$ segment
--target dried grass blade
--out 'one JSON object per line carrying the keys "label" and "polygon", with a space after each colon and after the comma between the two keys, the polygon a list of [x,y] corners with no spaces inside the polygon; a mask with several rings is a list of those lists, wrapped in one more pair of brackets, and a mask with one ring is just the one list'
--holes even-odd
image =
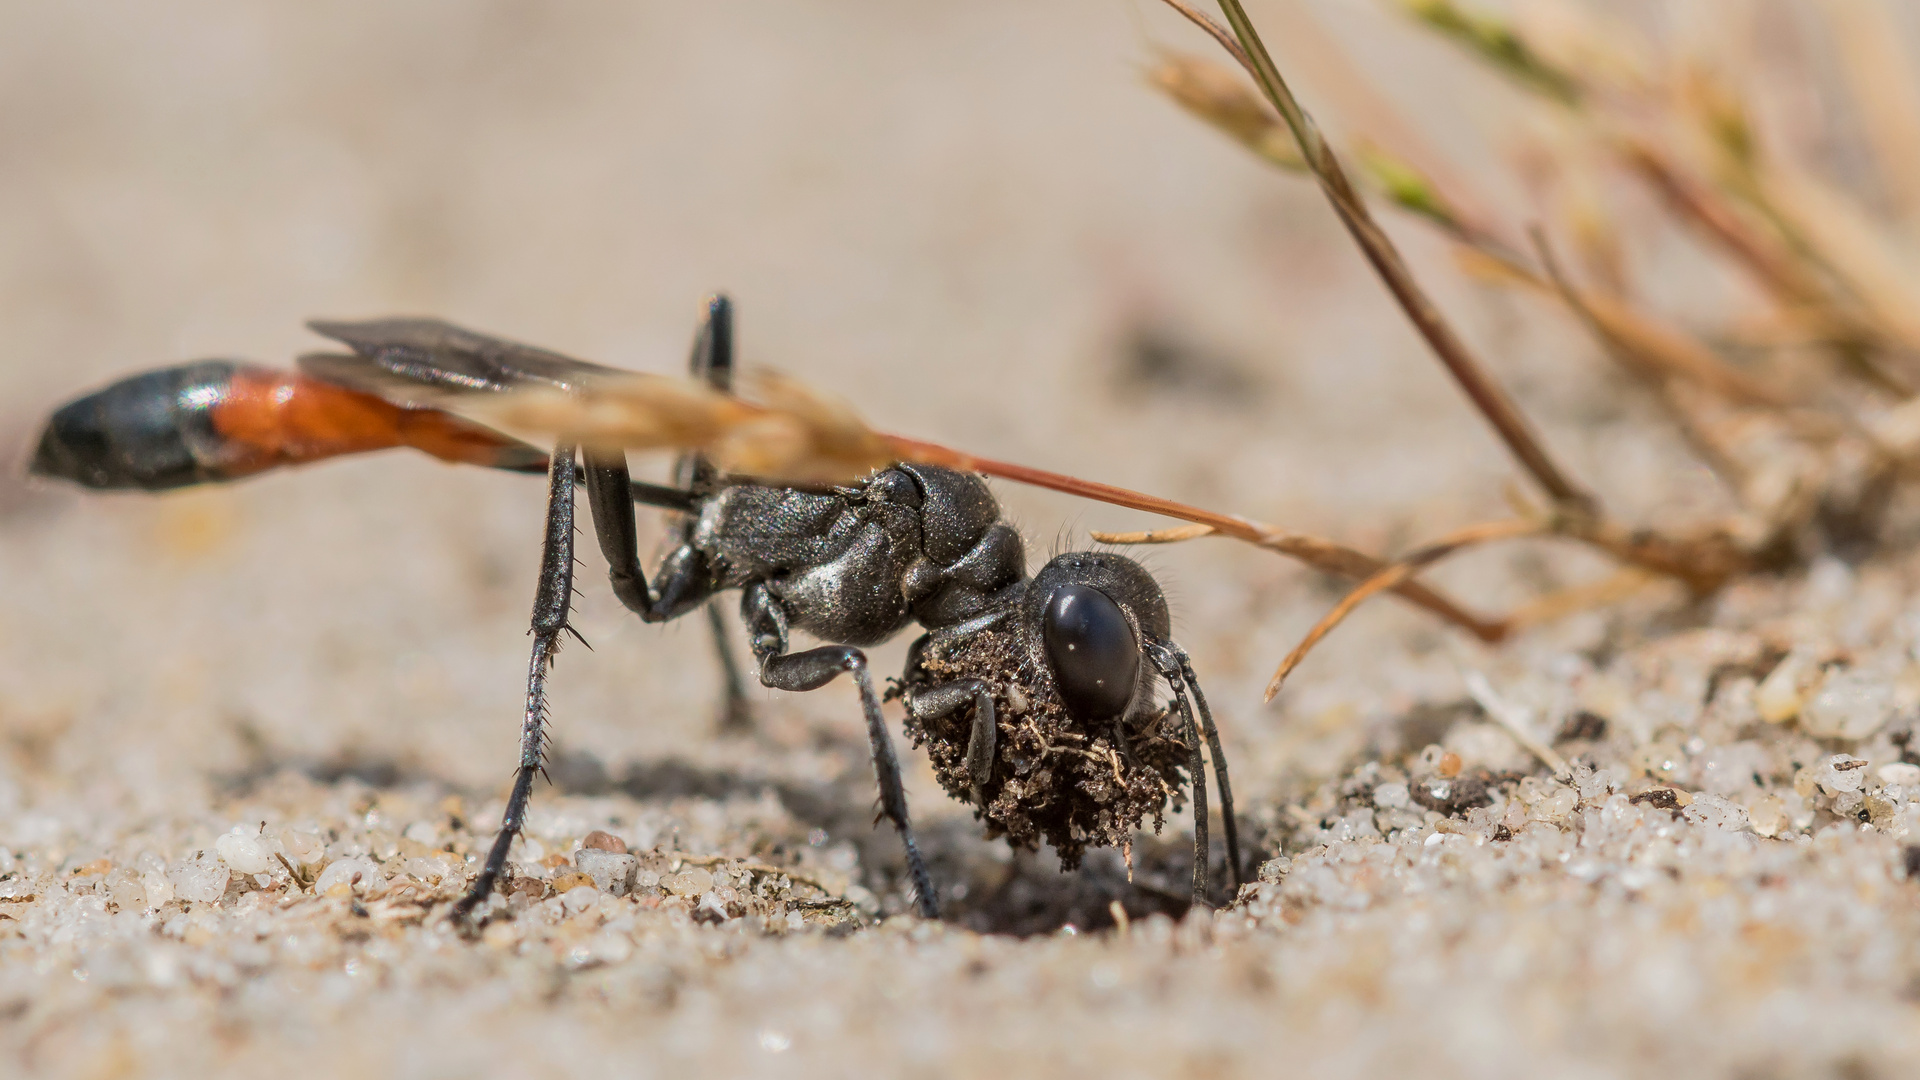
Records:
{"label": "dried grass blade", "polygon": [[1268,17],[1274,20],[1278,34],[1290,42],[1290,60],[1304,83],[1344,121],[1348,131],[1363,132],[1375,148],[1392,148],[1392,157],[1407,170],[1421,177],[1426,187],[1445,196],[1442,200],[1466,232],[1489,234],[1488,199],[1471,179],[1452,166],[1450,157],[1431,143],[1425,130],[1407,120],[1358,67],[1336,36],[1328,32],[1307,4],[1292,3],[1270,9]]}
{"label": "dried grass blade", "polygon": [[1165,529],[1129,532],[1113,532],[1093,531],[1090,535],[1096,542],[1120,545],[1148,545],[1178,543],[1214,534],[1218,531],[1213,525],[1192,524]]}
{"label": "dried grass blade", "polygon": [[1398,5],[1409,14],[1468,50],[1519,84],[1570,107],[1580,105],[1584,90],[1577,78],[1544,59],[1511,24],[1497,17],[1482,13],[1465,11],[1449,0],[1398,0]]}
{"label": "dried grass blade", "polygon": [[1579,290],[1565,277],[1542,231],[1529,230],[1547,279],[1528,282],[1553,291],[1622,365],[1659,378],[1680,377],[1740,404],[1785,408],[1795,403],[1786,392],[1728,363],[1710,348],[1680,330],[1634,311],[1618,299],[1601,292]]}
{"label": "dried grass blade", "polygon": [[1423,547],[1384,567],[1357,586],[1318,622],[1279,665],[1265,691],[1263,700],[1269,702],[1277,695],[1285,680],[1314,647],[1365,601],[1378,593],[1400,585],[1425,568],[1454,553],[1485,542],[1546,534],[1551,529],[1547,523],[1528,520],[1509,520],[1471,526]]}
{"label": "dried grass blade", "polygon": [[1214,127],[1265,160],[1284,169],[1304,173],[1308,167],[1277,115],[1233,71],[1195,56],[1169,52],[1147,75],[1148,81],[1192,115]]}
{"label": "dried grass blade", "polygon": [[1620,569],[1598,581],[1553,591],[1522,606],[1510,615],[1508,621],[1516,627],[1532,627],[1559,620],[1584,611],[1606,606],[1622,601],[1643,590],[1661,578],[1646,569],[1629,566]]}
{"label": "dried grass blade", "polygon": [[1814,6],[1826,16],[1843,60],[1839,67],[1849,86],[1866,135],[1877,160],[1879,172],[1900,215],[1910,220],[1920,215],[1920,93],[1916,92],[1915,74],[1920,68],[1903,45],[1903,36],[1890,6],[1882,0],[1824,0]]}
{"label": "dried grass blade", "polygon": [[1637,172],[1677,216],[1690,223],[1743,264],[1784,304],[1796,308],[1826,308],[1831,303],[1827,290],[1778,243],[1767,236],[1734,207],[1719,199],[1715,193],[1692,180],[1660,151],[1642,140],[1622,139],[1614,150],[1628,166]]}
{"label": "dried grass blade", "polygon": [[1556,533],[1591,544],[1622,562],[1651,570],[1683,583],[1696,597],[1710,596],[1730,579],[1754,569],[1756,559],[1723,528],[1713,527],[1690,536],[1670,537],[1604,520],[1570,516],[1556,522]]}
{"label": "dried grass blade", "polygon": [[1232,32],[1184,0],[1162,0],[1170,7],[1208,34],[1244,68],[1257,80],[1259,76],[1254,64]]}
{"label": "dried grass blade", "polygon": [[[1413,324],[1508,449],[1534,479],[1560,505],[1590,513],[1598,507],[1595,498],[1558,467],[1506,392],[1492,379],[1416,281],[1389,237],[1381,230],[1320,131],[1293,96],[1239,1],[1219,0],[1237,46],[1229,50],[1243,64],[1285,122],[1336,213]],[[1223,28],[1181,0],[1163,0],[1225,45]]]}
{"label": "dried grass blade", "polygon": [[1765,201],[1785,219],[1791,229],[1817,252],[1816,256],[1858,297],[1872,322],[1889,343],[1909,351],[1920,350],[1920,287],[1914,285],[1920,269],[1887,244],[1887,230],[1864,213],[1853,199],[1808,172],[1786,165],[1773,165],[1755,177]]}
{"label": "dried grass blade", "polygon": [[[889,434],[886,438],[898,459],[976,472],[1210,527],[1215,533],[1266,548],[1334,575],[1360,581],[1388,565],[1380,559],[1328,540],[1122,488],[1003,461],[979,457],[929,442]],[[1441,593],[1414,582],[1404,582],[1394,588],[1396,594],[1491,643],[1502,640],[1508,632],[1504,623],[1475,616]]]}

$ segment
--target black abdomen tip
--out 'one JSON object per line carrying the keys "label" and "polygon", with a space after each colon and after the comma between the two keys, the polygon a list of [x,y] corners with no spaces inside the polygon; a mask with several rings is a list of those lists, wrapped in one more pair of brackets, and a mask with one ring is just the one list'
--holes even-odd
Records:
{"label": "black abdomen tip", "polygon": [[227,361],[201,361],[133,376],[60,407],[47,422],[29,468],[32,474],[68,480],[93,489],[132,489],[157,491],[226,478],[219,470],[221,440],[213,428],[212,409],[226,397],[231,379],[241,365]]}

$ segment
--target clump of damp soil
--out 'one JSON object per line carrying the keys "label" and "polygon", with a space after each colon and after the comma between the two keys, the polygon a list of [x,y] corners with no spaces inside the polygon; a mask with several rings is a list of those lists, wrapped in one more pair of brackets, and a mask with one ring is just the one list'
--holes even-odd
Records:
{"label": "clump of damp soil", "polygon": [[[1015,848],[1032,849],[1043,839],[1057,852],[1064,870],[1076,869],[1087,846],[1127,848],[1149,814],[1156,834],[1161,830],[1170,803],[1176,811],[1185,805],[1187,748],[1180,735],[1179,720],[1164,709],[1132,730],[1091,730],[1070,715],[1044,672],[1033,671],[1009,633],[984,632],[962,642],[925,648],[919,671],[935,682],[978,677],[992,687],[999,733],[992,775],[983,786],[987,806],[976,810],[991,839],[1003,836]],[[905,726],[915,746],[925,746],[938,780],[949,794],[963,802],[971,802],[972,780],[965,757],[973,719],[971,706],[939,720],[924,722],[909,715]]]}

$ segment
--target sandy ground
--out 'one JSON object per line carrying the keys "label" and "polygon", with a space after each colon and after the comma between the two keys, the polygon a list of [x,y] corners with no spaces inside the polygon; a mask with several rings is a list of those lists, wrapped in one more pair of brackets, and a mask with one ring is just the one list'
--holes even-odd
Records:
{"label": "sandy ground", "polygon": [[[537,483],[390,455],[160,498],[100,497],[0,480],[0,1057],[14,1075],[629,1075],[1426,1075],[1430,1076],[1901,1075],[1920,1052],[1918,922],[1905,847],[1920,770],[1905,761],[1920,699],[1915,563],[1898,549],[1858,567],[1831,560],[1689,610],[1657,592],[1489,653],[1388,602],[1366,610],[1312,658],[1272,708],[1257,704],[1270,666],[1338,593],[1310,573],[1216,540],[1151,553],[1220,721],[1261,877],[1229,911],[1180,915],[1187,816],[1137,847],[1134,885],[1110,852],[1073,876],[989,841],[911,756],[909,794],[949,915],[937,925],[904,915],[895,840],[870,828],[871,787],[851,688],[756,697],[756,734],[716,736],[716,677],[699,621],[649,628],[622,613],[588,552],[576,622],[594,648],[567,651],[557,673],[555,788],[539,790],[510,911],[470,944],[438,917],[498,817],[514,752],[542,493]],[[1381,294],[1312,190],[1270,175],[1139,85],[1154,43],[1192,40],[1150,9],[1074,3],[588,4],[0,4],[0,437],[21,449],[45,410],[77,389],[138,368],[205,355],[284,361],[315,344],[302,319],[426,312],[610,364],[676,371],[706,291],[737,298],[745,357],[840,391],[886,427],[1384,548],[1499,513],[1508,466]],[[1462,286],[1430,240],[1402,228],[1422,271],[1574,468],[1630,519],[1715,512],[1708,481],[1562,322],[1515,299]],[[1503,123],[1500,93],[1370,6],[1327,5],[1328,23],[1462,162]],[[1437,578],[1490,611],[1597,569],[1571,554],[1508,549],[1466,559]],[[1126,511],[1000,486],[1037,562],[1096,528],[1153,524]],[[1470,698],[1475,671],[1527,729],[1579,764],[1558,783]],[[620,837],[634,861],[574,855],[595,829]],[[1141,364],[1143,340],[1172,342],[1173,373]],[[874,651],[876,671],[899,669],[899,641]]]}

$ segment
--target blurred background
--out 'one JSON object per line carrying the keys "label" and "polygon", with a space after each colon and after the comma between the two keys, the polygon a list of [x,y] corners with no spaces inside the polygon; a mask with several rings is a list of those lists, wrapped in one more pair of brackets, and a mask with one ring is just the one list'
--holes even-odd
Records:
{"label": "blurred background", "polygon": [[[1146,0],[669,4],[482,2],[272,5],[192,0],[171,5],[0,3],[0,446],[17,456],[0,483],[0,807],[15,812],[62,793],[107,813],[165,814],[261,763],[370,762],[488,794],[506,786],[519,717],[542,496],[539,482],[390,453],[168,496],[97,496],[24,482],[17,464],[47,411],[74,393],[138,369],[205,356],[283,363],[318,344],[302,320],[425,313],[606,364],[680,371],[705,294],[724,289],[737,301],[742,355],[843,395],[880,427],[1387,550],[1501,512],[1509,462],[1384,294],[1311,184],[1280,174],[1176,109],[1144,79],[1167,47],[1212,54],[1211,44]],[[1224,540],[1152,550],[1250,802],[1292,770],[1330,767],[1359,733],[1457,689],[1458,636],[1389,602],[1371,607],[1311,661],[1272,709],[1257,704],[1271,666],[1339,593],[1315,574]],[[1463,279],[1444,241],[1404,218],[1385,217],[1424,280],[1566,461],[1630,521],[1716,508],[1707,477],[1562,311]],[[1274,0],[1251,5],[1310,108],[1336,133],[1355,70],[1479,198],[1518,226],[1535,211],[1520,146],[1541,131],[1530,103],[1385,3]],[[714,742],[715,683],[701,620],[642,626],[608,595],[598,552],[586,550],[576,622],[595,651],[573,648],[560,661],[554,704],[560,747],[611,762],[785,752],[813,724],[853,737],[860,726],[849,686],[798,697],[756,691],[772,742]],[[1618,4],[1615,17],[1682,47],[1804,60],[1819,3]],[[1737,304],[1741,285],[1662,229],[1617,221],[1659,303]],[[1581,555],[1501,552],[1450,565],[1439,577],[1484,611],[1593,571]],[[1004,504],[1028,535],[1032,566],[1096,529],[1163,524],[1119,509],[1000,484]],[[1765,116],[1793,138],[1826,138],[1819,104],[1777,93]],[[966,815],[915,768],[918,815]],[[876,652],[877,670],[897,671],[906,638]],[[1577,643],[1598,624],[1575,621],[1546,640]]]}

